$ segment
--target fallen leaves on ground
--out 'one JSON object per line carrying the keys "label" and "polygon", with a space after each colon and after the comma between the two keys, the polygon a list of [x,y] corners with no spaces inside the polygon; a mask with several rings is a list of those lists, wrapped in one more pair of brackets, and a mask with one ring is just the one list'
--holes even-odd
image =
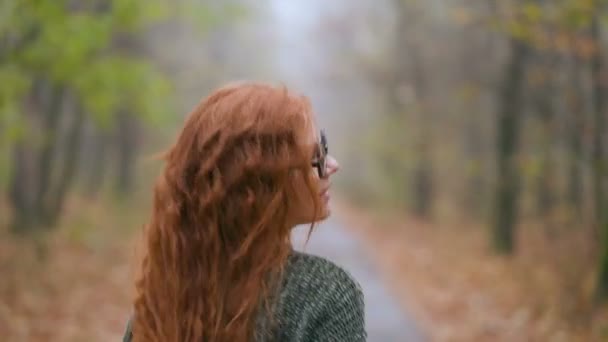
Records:
{"label": "fallen leaves on ground", "polygon": [[[114,215],[95,205],[89,206],[78,204],[68,213],[65,225],[43,237],[34,238],[15,237],[5,230],[0,230],[0,262],[2,278],[0,282],[0,335],[5,342],[38,341],[119,341],[122,337],[131,306],[133,258],[132,236],[127,228],[112,226],[125,221],[118,217],[104,217],[104,215]],[[90,214],[92,219],[86,219]]]}
{"label": "fallen leaves on ground", "polygon": [[593,341],[608,340],[608,309],[593,306],[592,294],[595,265],[591,240],[585,232],[573,230],[556,237],[548,237],[541,233],[542,229],[526,229],[518,240],[519,251],[514,257],[506,257],[495,254],[488,246],[488,238],[481,227],[469,226],[433,225],[406,217],[394,215],[375,215],[342,201],[337,206],[336,212],[361,238],[393,291],[400,299],[404,307],[412,313],[431,341]]}

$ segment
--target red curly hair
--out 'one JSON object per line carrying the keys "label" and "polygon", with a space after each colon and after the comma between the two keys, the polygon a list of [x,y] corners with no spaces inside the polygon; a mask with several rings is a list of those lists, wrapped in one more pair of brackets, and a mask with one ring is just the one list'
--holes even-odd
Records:
{"label": "red curly hair", "polygon": [[153,211],[146,229],[145,255],[137,283],[132,326],[134,341],[215,341],[220,342],[249,341],[253,339],[259,314],[272,317],[272,298],[279,287],[283,268],[291,249],[289,213],[295,188],[293,178],[297,173],[305,181],[316,209],[320,206],[310,163],[314,149],[306,140],[314,126],[309,102],[306,98],[292,94],[285,88],[260,84],[247,83],[221,88],[202,101],[190,114],[176,142],[164,157],[166,165],[155,186]]}

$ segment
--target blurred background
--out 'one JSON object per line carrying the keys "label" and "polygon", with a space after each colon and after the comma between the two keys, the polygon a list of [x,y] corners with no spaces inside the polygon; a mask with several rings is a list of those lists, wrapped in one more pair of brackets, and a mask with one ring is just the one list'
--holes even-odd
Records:
{"label": "blurred background", "polygon": [[[426,341],[608,341],[608,135],[607,4],[605,0],[373,0],[272,0],[264,1],[242,0],[1,0],[0,5],[0,334],[2,341],[107,341],[120,339],[129,313],[138,234],[148,218],[152,184],[162,165],[152,157],[172,143],[189,111],[211,90],[232,80],[257,80],[286,85],[310,97],[320,123],[327,131],[331,151],[343,168],[335,180],[335,208],[345,234],[362,244],[361,260],[369,260],[391,296]],[[407,340],[405,333],[379,341]]]}

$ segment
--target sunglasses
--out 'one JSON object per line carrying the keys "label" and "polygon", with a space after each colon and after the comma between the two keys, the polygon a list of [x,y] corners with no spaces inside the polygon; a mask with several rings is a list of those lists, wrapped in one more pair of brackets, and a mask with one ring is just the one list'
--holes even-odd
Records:
{"label": "sunglasses", "polygon": [[311,165],[316,168],[320,178],[324,178],[328,177],[326,164],[326,159],[328,152],[328,147],[326,135],[324,130],[320,130],[320,138],[315,152],[315,156]]}

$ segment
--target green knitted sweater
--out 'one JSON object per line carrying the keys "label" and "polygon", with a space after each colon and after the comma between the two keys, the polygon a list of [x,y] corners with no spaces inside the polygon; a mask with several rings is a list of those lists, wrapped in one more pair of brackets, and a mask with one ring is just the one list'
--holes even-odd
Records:
{"label": "green knitted sweater", "polygon": [[[357,282],[344,270],[333,263],[323,258],[299,252],[293,252],[290,256],[286,265],[284,282],[279,295],[275,315],[277,326],[273,331],[265,331],[263,322],[258,322],[255,337],[256,342],[276,341],[281,342],[355,342],[366,341],[367,336],[364,321],[364,303],[362,290]],[[122,342],[131,342],[131,331],[129,323]]]}

